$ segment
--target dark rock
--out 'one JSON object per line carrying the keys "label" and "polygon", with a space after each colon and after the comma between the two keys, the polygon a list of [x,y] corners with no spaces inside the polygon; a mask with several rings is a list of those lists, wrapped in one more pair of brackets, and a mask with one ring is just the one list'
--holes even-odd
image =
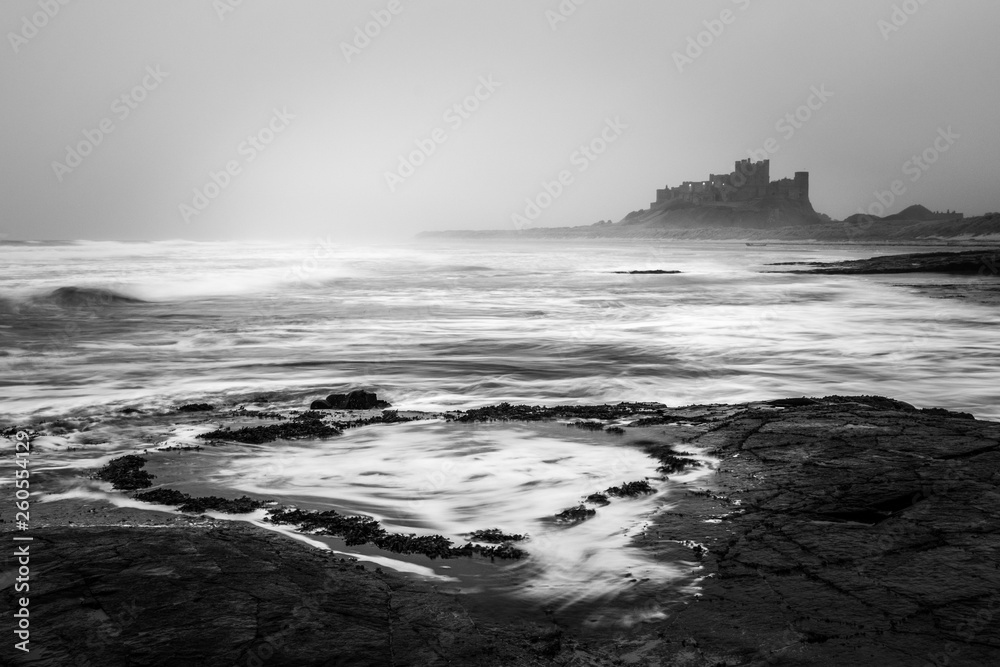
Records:
{"label": "dark rock", "polygon": [[605,506],[610,504],[608,496],[602,493],[595,493],[590,495],[586,498],[586,502],[597,505],[601,506]]}
{"label": "dark rock", "polygon": [[[390,403],[379,399],[375,393],[362,390],[354,390],[346,394],[331,394],[326,397],[325,401],[330,407],[329,409],[352,410],[363,410],[392,407]],[[323,401],[317,401],[313,403],[313,409],[327,409],[329,408],[314,407]]]}
{"label": "dark rock", "polygon": [[[709,416],[704,425],[651,429],[648,442],[635,443],[651,454],[683,457],[683,446],[710,452],[718,459],[718,474],[702,478],[703,491],[672,495],[669,511],[653,513],[634,544],[658,560],[683,564],[698,561],[690,583],[700,596],[688,596],[686,581],[665,589],[637,582],[633,610],[649,620],[601,634],[598,627],[579,628],[560,610],[550,610],[560,627],[527,625],[503,613],[505,604],[444,592],[387,571],[380,574],[353,569],[356,564],[240,523],[213,528],[33,528],[31,597],[32,663],[91,665],[413,665],[451,664],[481,667],[590,664],[735,665],[884,666],[934,665],[971,666],[1000,664],[1000,502],[1000,424],[926,410],[881,397],[830,397],[780,410],[765,404],[674,409],[670,413]],[[405,549],[410,542],[451,555],[492,555],[469,546],[452,547],[441,537],[391,536],[360,516],[342,527]],[[303,513],[291,524],[321,527],[325,518],[338,523],[335,513]],[[0,591],[0,607],[13,609],[20,594],[11,585]],[[489,547],[498,558],[514,553],[510,544]]]}
{"label": "dark rock", "polygon": [[639,544],[658,549],[663,539],[688,540],[694,535],[704,547],[700,562],[710,577],[703,580],[699,602],[678,607],[665,630],[671,638],[696,640],[696,649],[667,645],[657,654],[662,664],[710,664],[727,655],[725,664],[819,665],[874,664],[891,666],[1000,664],[1000,627],[994,622],[1000,612],[1000,514],[995,488],[1000,476],[1000,424],[917,410],[905,403],[879,397],[830,397],[779,411],[750,408],[734,414],[690,442],[692,446],[709,449],[720,461],[719,474],[707,480],[712,490],[686,496],[674,507],[675,513],[656,517]]}
{"label": "dark rock", "polygon": [[766,404],[778,407],[796,407],[816,404],[817,401],[804,397],[799,398],[790,398],[767,401]]}
{"label": "dark rock", "polygon": [[616,497],[635,497],[641,495],[653,494],[657,491],[645,480],[640,480],[626,483],[622,485],[609,488],[605,492],[606,495]]}
{"label": "dark rock", "polygon": [[333,405],[329,401],[325,400],[314,400],[310,405],[310,411],[319,410],[329,410],[333,409]]}
{"label": "dark rock", "polygon": [[347,399],[347,394],[331,394],[326,397],[325,401],[333,408],[338,409],[343,409],[346,407]]}
{"label": "dark rock", "polygon": [[243,514],[252,512],[262,507],[265,503],[244,495],[236,499],[227,499],[214,496],[202,497],[192,497],[182,504],[179,508],[181,512],[190,513],[202,513],[208,511],[214,511],[232,514]]}
{"label": "dark rock", "polygon": [[195,412],[210,411],[214,410],[214,406],[206,403],[197,403],[193,404],[188,404],[180,406],[177,410],[179,412]]}
{"label": "dark rock", "polygon": [[421,554],[431,558],[469,557],[475,555],[513,559],[524,557],[524,552],[509,545],[490,547],[468,544],[461,547],[454,547],[452,541],[440,535],[422,536],[410,534],[387,533],[376,519],[362,516],[344,516],[335,511],[306,511],[295,509],[279,509],[270,512],[267,520],[276,524],[294,525],[301,532],[341,537],[348,546],[371,544],[387,551],[404,554]]}
{"label": "dark rock", "polygon": [[313,438],[327,438],[340,435],[341,431],[318,420],[306,420],[300,421],[294,420],[287,423],[253,427],[244,427],[236,430],[220,429],[211,432],[198,435],[197,437],[203,439],[225,440],[253,444],[260,444],[280,439]]}
{"label": "dark rock", "polygon": [[996,276],[1000,257],[996,251],[973,250],[960,252],[941,252],[888,255],[874,258],[825,263],[821,262],[810,263],[814,268],[799,272],[811,274],[888,274],[928,272],[965,275]]}
{"label": "dark rock", "polygon": [[633,275],[648,274],[646,275],[653,274],[657,275],[664,274],[680,274],[682,271],[674,270],[634,270],[630,271],[615,271],[612,273],[619,274],[629,274]]}
{"label": "dark rock", "polygon": [[[538,664],[536,650],[554,651],[547,623],[493,623],[465,606],[462,597],[434,592],[432,587],[388,571],[378,574],[343,563],[323,552],[271,532],[231,522],[225,526],[205,529],[71,528],[32,528],[31,566],[43,575],[31,579],[30,664],[117,667],[132,665],[155,667],[228,665],[282,667],[384,667],[388,665],[475,665],[481,667],[517,667]],[[13,611],[21,594],[10,585],[0,592],[0,605]],[[10,645],[4,649],[14,664],[21,664]],[[550,638],[544,645],[532,639]]]}
{"label": "dark rock", "polygon": [[576,507],[567,509],[557,514],[555,518],[560,523],[574,523],[586,520],[596,515],[596,510],[586,508],[583,504]]}
{"label": "dark rock", "polygon": [[921,410],[921,412],[926,414],[944,417],[948,417],[962,419],[968,419],[975,420],[975,416],[970,413],[951,411],[939,408],[926,408]]}
{"label": "dark rock", "polygon": [[344,409],[361,410],[390,407],[389,403],[379,400],[374,392],[368,392],[361,390],[356,390],[347,394],[344,404]]}
{"label": "dark rock", "polygon": [[133,498],[140,501],[158,504],[178,506],[190,499],[190,495],[171,489],[162,488],[149,491],[133,494]]}
{"label": "dark rock", "polygon": [[125,455],[111,460],[96,473],[92,477],[112,483],[112,488],[120,490],[133,490],[150,487],[155,476],[141,469],[146,465],[146,459],[136,455]]}
{"label": "dark rock", "polygon": [[506,542],[522,541],[526,539],[526,535],[514,534],[508,534],[504,533],[499,529],[476,530],[469,534],[469,540],[474,541],[498,544]]}
{"label": "dark rock", "polygon": [[634,416],[658,414],[665,406],[658,403],[621,403],[613,405],[570,405],[549,407],[545,406],[515,405],[506,402],[461,412],[453,420],[461,422],[496,421],[544,421],[558,419],[583,419],[610,420]]}
{"label": "dark rock", "polygon": [[226,499],[214,496],[202,497],[192,497],[187,494],[171,489],[157,489],[152,491],[136,493],[133,498],[140,501],[166,505],[179,506],[180,511],[186,513],[203,513],[207,511],[214,511],[231,514],[243,514],[251,512],[264,506],[267,503],[244,496],[237,499]]}

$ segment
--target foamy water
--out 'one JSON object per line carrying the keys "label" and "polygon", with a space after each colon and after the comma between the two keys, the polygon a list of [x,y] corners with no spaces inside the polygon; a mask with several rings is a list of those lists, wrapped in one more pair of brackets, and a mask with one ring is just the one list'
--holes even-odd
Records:
{"label": "foamy water", "polygon": [[[741,244],[625,244],[501,246],[342,248],[323,243],[299,246],[173,243],[153,244],[92,244],[61,246],[2,246],[0,364],[5,370],[0,399],[12,418],[105,405],[164,406],[195,399],[238,400],[250,392],[273,392],[272,399],[297,405],[305,397],[357,385],[373,387],[402,409],[463,408],[501,401],[583,403],[651,399],[671,404],[742,401],[807,394],[870,393],[889,395],[918,405],[967,410],[983,417],[1000,417],[995,367],[998,314],[994,308],[956,299],[935,299],[892,283],[977,281],[969,278],[890,276],[870,277],[763,274],[768,262],[865,257],[880,250],[782,246],[749,248]],[[105,289],[146,302],[109,302],[99,297],[78,306],[52,298],[53,290],[69,286]],[[612,270],[679,269],[682,275],[615,275]]]}

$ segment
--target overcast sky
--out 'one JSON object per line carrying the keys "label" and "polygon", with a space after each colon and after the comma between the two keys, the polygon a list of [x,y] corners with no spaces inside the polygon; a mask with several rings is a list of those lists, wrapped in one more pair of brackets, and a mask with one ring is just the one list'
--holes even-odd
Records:
{"label": "overcast sky", "polygon": [[[838,219],[892,198],[888,213],[916,203],[973,214],[1000,209],[999,1],[993,0],[669,0],[450,0],[338,2],[307,0],[6,0],[0,6],[1,45],[0,234],[13,239],[158,239],[287,238],[334,234],[404,239],[424,229],[513,228],[513,215],[531,213],[534,225],[559,226],[615,220],[655,199],[655,189],[730,171],[735,159],[769,153],[772,179],[810,171],[814,208]],[[545,205],[535,213],[525,200]]]}

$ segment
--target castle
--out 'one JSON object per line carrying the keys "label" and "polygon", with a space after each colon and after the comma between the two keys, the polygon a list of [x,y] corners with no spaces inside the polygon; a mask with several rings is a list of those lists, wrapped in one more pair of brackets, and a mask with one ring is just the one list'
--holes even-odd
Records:
{"label": "castle", "polygon": [[694,205],[721,202],[746,202],[770,198],[774,198],[809,203],[809,172],[796,172],[793,179],[786,179],[770,182],[769,159],[753,163],[749,158],[735,162],[734,172],[727,174],[711,174],[709,180],[694,182],[688,181],[677,187],[657,190],[657,200],[650,205],[652,209],[676,202],[686,202]]}

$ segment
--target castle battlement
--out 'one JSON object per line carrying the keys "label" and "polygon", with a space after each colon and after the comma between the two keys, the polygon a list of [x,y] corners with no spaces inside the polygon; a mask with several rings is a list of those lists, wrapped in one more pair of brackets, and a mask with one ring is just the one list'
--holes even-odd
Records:
{"label": "castle battlement", "polygon": [[753,162],[749,159],[743,159],[735,162],[733,173],[725,174],[710,174],[709,179],[705,181],[687,181],[676,187],[667,187],[657,190],[657,200],[651,204],[652,208],[676,201],[680,201],[696,204],[705,204],[719,202],[747,202],[769,198],[775,198],[809,203],[809,172],[796,172],[793,179],[785,178],[771,183],[769,160]]}

